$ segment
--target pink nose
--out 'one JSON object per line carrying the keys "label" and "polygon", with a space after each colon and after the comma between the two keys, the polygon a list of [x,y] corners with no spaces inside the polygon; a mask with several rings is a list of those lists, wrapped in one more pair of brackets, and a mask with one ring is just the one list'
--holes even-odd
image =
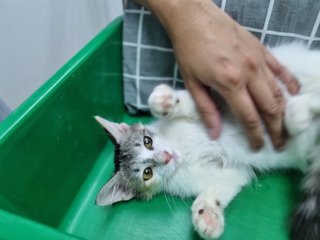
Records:
{"label": "pink nose", "polygon": [[172,160],[173,156],[169,153],[166,151],[164,153],[164,163],[167,164]]}

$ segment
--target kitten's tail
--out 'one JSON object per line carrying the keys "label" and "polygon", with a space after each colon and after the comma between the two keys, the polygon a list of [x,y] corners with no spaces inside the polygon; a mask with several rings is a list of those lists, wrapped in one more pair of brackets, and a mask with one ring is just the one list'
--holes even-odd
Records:
{"label": "kitten's tail", "polygon": [[302,201],[293,216],[291,226],[291,240],[320,240],[320,145],[315,152],[314,160],[306,177],[305,177],[303,189],[303,196]]}

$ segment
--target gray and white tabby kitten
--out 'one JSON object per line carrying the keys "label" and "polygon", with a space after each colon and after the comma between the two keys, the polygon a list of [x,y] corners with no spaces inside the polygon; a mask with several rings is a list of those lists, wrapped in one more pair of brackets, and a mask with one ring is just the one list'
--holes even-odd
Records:
{"label": "gray and white tabby kitten", "polygon": [[223,116],[223,130],[219,140],[213,140],[208,136],[205,128],[199,118],[192,99],[186,90],[177,91],[166,85],[158,85],[149,97],[149,104],[152,114],[159,119],[149,125],[137,124],[131,125],[114,123],[100,117],[96,117],[99,123],[107,130],[115,144],[115,174],[103,187],[97,197],[96,204],[101,205],[110,205],[120,201],[126,201],[135,197],[149,200],[156,194],[163,192],[182,197],[195,197],[192,207],[192,221],[195,229],[203,239],[217,239],[224,231],[224,218],[223,211],[244,185],[248,184],[253,177],[253,170],[264,171],[274,169],[295,168],[307,173],[304,184],[304,197],[293,218],[291,235],[293,240],[320,240],[320,150],[317,144],[320,134],[320,51],[310,51],[301,44],[290,44],[271,49],[276,58],[296,76],[301,86],[300,94],[291,96],[283,89],[287,102],[285,113],[285,124],[290,136],[284,151],[280,152],[274,150],[266,133],[264,137],[266,144],[260,152],[252,152],[249,147],[242,127],[228,114]]}

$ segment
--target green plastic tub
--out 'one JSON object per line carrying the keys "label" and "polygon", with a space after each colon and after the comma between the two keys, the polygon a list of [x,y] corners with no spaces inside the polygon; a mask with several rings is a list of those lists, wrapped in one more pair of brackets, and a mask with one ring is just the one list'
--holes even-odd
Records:
{"label": "green plastic tub", "polygon": [[[98,35],[16,110],[0,124],[0,239],[67,239],[100,239],[178,239],[185,240],[198,238],[192,227],[190,213],[191,199],[182,199],[161,195],[148,202],[135,200],[110,207],[95,207],[95,198],[102,185],[111,177],[113,170],[113,146],[102,129],[94,120],[93,115],[100,115],[115,121],[125,121],[129,123],[140,121],[145,122],[151,119],[147,116],[129,116],[123,104],[122,89],[122,33],[122,19],[118,18]],[[297,187],[301,175],[295,172],[281,172],[260,176],[249,186],[244,189],[226,210],[226,230],[221,239],[228,240],[288,240],[288,218],[297,201],[298,195]]]}

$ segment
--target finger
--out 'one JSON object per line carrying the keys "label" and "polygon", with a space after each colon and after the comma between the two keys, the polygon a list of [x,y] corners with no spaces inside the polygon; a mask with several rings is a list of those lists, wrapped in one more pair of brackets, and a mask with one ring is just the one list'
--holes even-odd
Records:
{"label": "finger", "polygon": [[244,127],[252,149],[260,149],[264,145],[263,138],[263,133],[260,119],[258,113],[249,93],[246,88],[241,88],[236,94],[232,94],[232,93],[228,96],[224,96],[228,103],[232,111],[236,116],[240,120]]}
{"label": "finger", "polygon": [[299,84],[297,80],[285,67],[278,62],[270,52],[266,49],[265,50],[265,55],[267,64],[270,69],[279,79],[279,80],[283,82],[287,88],[290,94],[296,94],[298,93],[300,88]]}
{"label": "finger", "polygon": [[216,139],[219,137],[221,130],[221,123],[220,114],[215,104],[209,94],[207,90],[202,84],[195,80],[188,80],[190,81],[185,81],[186,85],[194,100],[199,114],[204,123],[208,130],[208,132],[211,138]]}
{"label": "finger", "polygon": [[[286,128],[285,130],[284,119],[284,113],[286,104],[286,100],[283,95],[278,82],[275,78],[270,83],[272,89],[273,95],[277,105],[279,113],[274,121],[274,125],[273,126],[270,122],[266,124],[268,132],[269,132],[272,142],[274,146],[277,150],[282,150],[284,147],[287,139]],[[268,115],[264,117],[265,121],[267,122],[269,121],[268,117],[270,116]],[[269,128],[271,125],[272,129]]]}
{"label": "finger", "polygon": [[280,89],[276,81],[273,77],[270,71],[266,70],[264,75],[266,80],[265,81],[259,80],[249,82],[248,89],[264,122],[272,142],[275,148],[278,149],[282,149],[285,143],[285,139],[283,121],[284,98]]}

